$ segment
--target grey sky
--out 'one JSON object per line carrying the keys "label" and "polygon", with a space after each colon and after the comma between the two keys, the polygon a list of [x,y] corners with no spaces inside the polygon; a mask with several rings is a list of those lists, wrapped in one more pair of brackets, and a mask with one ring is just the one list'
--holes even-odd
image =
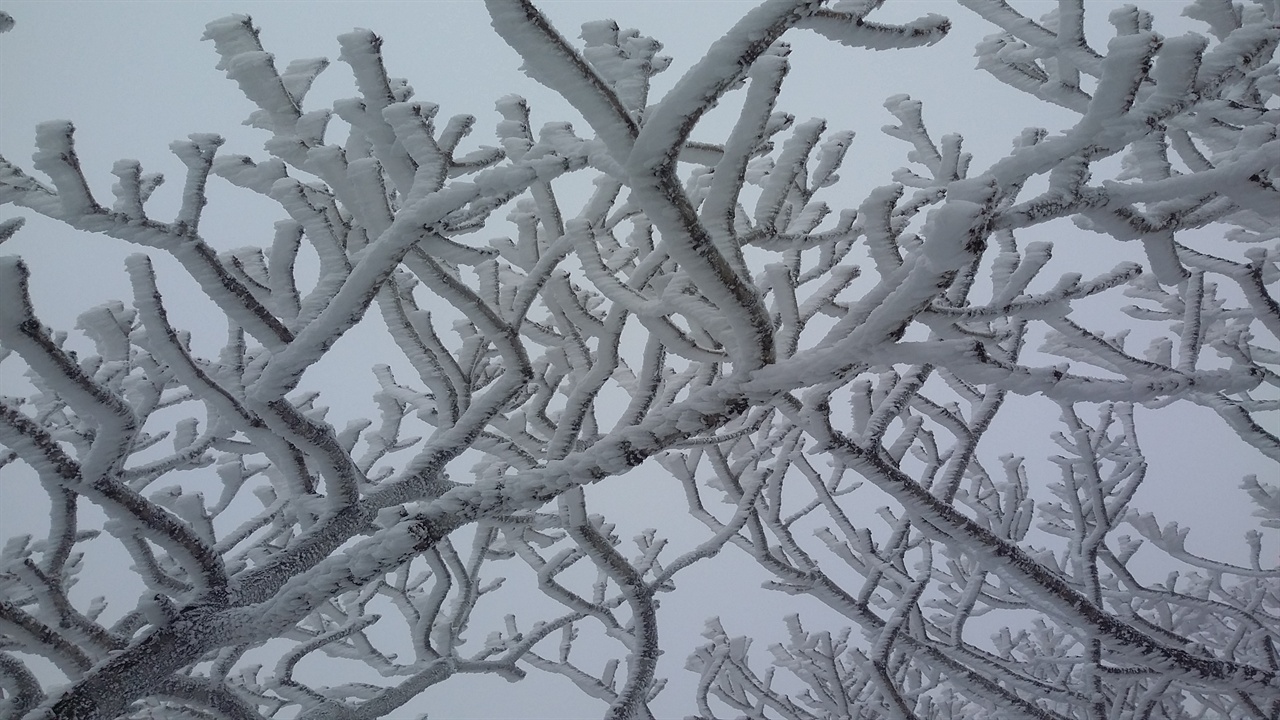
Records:
{"label": "grey sky", "polygon": [[[0,5],[18,24],[0,39],[0,154],[29,169],[35,123],[60,117],[76,123],[79,158],[100,201],[109,203],[113,161],[132,157],[168,177],[149,209],[162,217],[176,206],[183,166],[166,150],[169,142],[193,132],[218,132],[229,141],[222,151],[261,157],[265,133],[240,125],[253,107],[218,70],[212,44],[199,42],[205,22],[236,12],[251,14],[279,65],[301,57],[325,56],[334,61],[308,97],[313,109],[354,94],[347,66],[337,62],[336,35],[360,26],[381,34],[389,74],[407,78],[420,99],[439,103],[442,115],[471,112],[480,118],[471,145],[493,144],[494,101],[510,92],[526,96],[533,108],[534,123],[575,118],[566,104],[519,73],[519,59],[492,31],[479,0],[414,2],[95,2],[10,0]],[[1068,121],[1066,112],[1031,100],[974,69],[972,45],[992,28],[950,1],[912,0],[886,6],[886,20],[937,12],[955,20],[953,35],[932,48],[879,53],[836,47],[814,36],[792,33],[793,69],[778,107],[801,118],[825,116],[831,128],[857,131],[837,206],[856,206],[866,189],[890,182],[892,169],[905,164],[906,146],[878,131],[893,119],[881,106],[887,96],[905,92],[925,102],[925,121],[936,134],[962,133],[978,168],[1005,154],[1013,137],[1028,124],[1058,128]],[[1274,473],[1274,466],[1226,434],[1198,408],[1186,408],[1180,424],[1146,429],[1156,476],[1137,505],[1194,525],[1191,548],[1238,557],[1249,508],[1237,487],[1244,472]],[[22,255],[31,267],[35,307],[45,322],[60,330],[72,330],[77,313],[108,299],[130,297],[121,259],[134,249],[105,237],[90,237],[25,213],[29,225],[0,250]],[[700,55],[708,41],[754,3],[739,0],[552,2],[539,3],[564,35],[575,38],[581,21],[609,17],[662,41],[675,64],[656,84],[655,99]],[[280,208],[222,184],[214,190],[203,235],[219,250],[265,242]],[[0,536],[40,527],[28,500],[41,497],[11,465],[0,479]],[[509,686],[487,678],[447,682],[443,693],[474,692],[505,694],[505,702],[483,706],[495,716],[545,700],[545,686],[530,682]],[[1050,404],[1024,401],[1028,411],[1007,429],[1015,452],[1035,456],[1053,452],[1045,436],[1056,420]],[[717,607],[698,611],[723,615],[743,633],[752,618],[762,637],[779,637],[786,598],[774,595],[746,607]],[[324,389],[339,418],[352,403],[365,403],[373,384],[367,368],[378,359],[353,354],[343,382]],[[693,635],[671,644],[663,671],[673,682],[656,707],[689,712],[683,658],[699,639]],[[174,303],[175,324],[196,329],[218,317],[205,302]],[[759,577],[725,574],[687,580],[694,597],[730,582],[757,588]],[[1054,226],[1061,251],[1080,238],[1078,247],[1097,248],[1113,242],[1067,226]],[[0,394],[17,394],[22,384],[12,361],[0,367]],[[655,508],[670,500],[624,488],[618,507],[644,502]],[[694,137],[711,141],[733,118],[717,112]],[[696,633],[703,618],[691,615],[670,619],[673,634]],[[1091,2],[1090,26],[1103,29],[1113,2]],[[174,297],[191,297],[181,280],[161,277],[161,290]],[[1181,2],[1146,3],[1172,21]],[[1054,3],[1038,0],[1016,4],[1034,16]],[[464,700],[455,715],[433,714],[433,718],[472,717]],[[214,348],[224,337],[217,323],[207,338]],[[653,523],[639,517],[622,537]],[[583,699],[584,711],[598,714],[599,703]],[[175,266],[157,257],[160,273]],[[2,208],[0,220],[14,216],[13,208]],[[556,685],[568,697],[576,691]]]}

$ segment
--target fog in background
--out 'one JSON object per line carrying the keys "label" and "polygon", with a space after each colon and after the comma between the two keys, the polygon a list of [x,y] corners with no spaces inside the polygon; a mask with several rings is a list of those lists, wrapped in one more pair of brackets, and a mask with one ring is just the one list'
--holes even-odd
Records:
{"label": "fog in background", "polygon": [[[147,208],[159,220],[176,210],[185,168],[166,146],[192,132],[217,132],[228,140],[220,152],[263,158],[266,133],[240,124],[254,107],[221,72],[211,43],[200,43],[205,23],[232,13],[251,14],[279,68],[296,58],[324,56],[334,61],[308,94],[308,110],[356,94],[348,66],[337,61],[336,35],[364,26],[381,35],[388,74],[409,79],[418,99],[440,104],[440,117],[471,112],[479,119],[463,149],[496,144],[494,101],[512,92],[528,98],[535,126],[568,119],[584,137],[591,131],[566,103],[519,72],[520,58],[495,35],[480,0],[397,2],[90,2],[11,0],[0,4],[18,24],[0,38],[0,154],[29,167],[36,123],[56,118],[74,121],[80,162],[99,201],[110,202],[113,162],[136,157],[146,172],[162,172],[168,177]],[[952,35],[931,48],[884,52],[844,49],[809,33],[790,32],[792,70],[777,106],[800,120],[825,116],[829,128],[858,132],[838,185],[824,197],[835,208],[856,207],[870,188],[889,183],[893,169],[906,164],[907,145],[879,131],[894,120],[881,105],[887,97],[904,92],[924,102],[924,120],[934,134],[960,133],[978,170],[1005,155],[1024,126],[1064,127],[1072,115],[1017,92],[974,68],[973,45],[995,29],[956,4],[937,0],[891,1],[871,18],[889,22],[937,12],[953,19]],[[1212,411],[1186,404],[1174,411],[1139,414],[1139,430],[1152,470],[1134,506],[1193,527],[1187,547],[1198,554],[1237,560],[1245,559],[1244,531],[1259,528],[1239,479],[1248,472],[1276,482],[1274,465],[1235,438]],[[708,615],[720,615],[730,633],[757,636],[759,652],[785,635],[781,616],[798,611],[813,626],[831,617],[813,601],[759,590],[764,574],[747,559],[729,552],[676,576],[677,593],[663,597],[660,622],[668,687],[652,706],[661,718],[688,714],[696,675],[681,669]],[[98,303],[131,297],[122,258],[143,249],[102,236],[83,234],[26,212],[27,224],[0,252],[21,255],[31,268],[31,291],[38,317],[55,329],[74,333],[76,315]],[[674,65],[656,79],[650,101],[657,101],[714,39],[755,3],[738,0],[552,2],[538,3],[562,34],[576,41],[581,22],[608,17],[662,41]],[[407,707],[435,718],[598,717],[604,706],[557,678],[532,674],[514,686],[492,676],[454,676]],[[671,538],[678,553],[705,537],[705,528],[686,516],[680,486],[653,461],[589,490],[591,508],[618,524],[626,555],[635,553],[629,538],[648,526]],[[320,391],[334,427],[376,412],[371,397],[377,385],[369,368],[398,354],[376,319],[348,336],[303,380],[303,387]],[[1056,451],[1048,436],[1057,426],[1057,407],[1041,398],[1014,398],[979,450],[989,462],[1007,452],[1033,459],[1033,488],[1057,479],[1057,469],[1040,460]],[[218,250],[266,243],[283,211],[270,201],[213,178],[202,228],[205,239]],[[225,341],[225,320],[167,255],[151,251],[174,326],[193,332],[196,353],[211,354]],[[1045,278],[1076,269],[1088,276],[1127,258],[1146,263],[1138,248],[1058,222],[1020,239],[1051,239],[1057,250]],[[43,532],[48,499],[26,467],[15,462],[0,470],[0,537]],[[128,557],[99,542],[73,595],[80,602],[99,594],[126,604],[107,611],[108,618],[130,609],[138,590],[126,586]],[[510,607],[489,609],[495,618],[516,611],[527,625],[548,602],[536,594],[528,568],[510,563]],[[732,95],[694,131],[694,140],[721,141],[731,126],[740,97]],[[1173,35],[1192,27],[1176,0],[1137,3],[1156,14],[1158,31]],[[1104,49],[1111,32],[1105,17],[1120,2],[1090,1],[1093,46]],[[22,395],[29,387],[15,358],[0,365],[0,395]],[[563,206],[572,213],[589,186],[575,177],[556,187]],[[1011,3],[1033,18],[1056,6],[1052,0]],[[464,239],[481,244],[511,231],[496,224]],[[481,604],[470,636],[479,642],[490,629],[480,624],[494,600]],[[1264,553],[1275,562],[1277,530],[1264,530]],[[1081,302],[1080,311],[1119,315],[1116,308]],[[466,457],[450,469],[455,479],[466,480]],[[328,135],[343,137],[335,116]],[[0,222],[15,215],[14,207],[4,207]]]}

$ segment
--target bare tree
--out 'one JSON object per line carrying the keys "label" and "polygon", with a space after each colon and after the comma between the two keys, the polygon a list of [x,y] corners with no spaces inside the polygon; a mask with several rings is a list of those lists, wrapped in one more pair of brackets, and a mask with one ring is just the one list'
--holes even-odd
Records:
{"label": "bare tree", "polygon": [[[701,678],[686,706],[704,718],[1280,718],[1280,570],[1263,562],[1262,533],[1249,530],[1247,566],[1202,558],[1185,549],[1186,532],[1129,506],[1148,473],[1134,411],[1191,402],[1212,409],[1253,451],[1280,462],[1274,423],[1280,359],[1280,219],[1277,48],[1280,8],[1273,0],[1199,0],[1187,10],[1209,33],[1161,38],[1144,10],[1118,9],[1105,53],[1084,37],[1084,0],[1063,0],[1039,23],[998,0],[960,0],[998,28],[979,48],[980,66],[1001,81],[1080,116],[1065,132],[1026,130],[1006,157],[977,170],[956,136],[928,133],[920,104],[903,95],[886,102],[912,164],[849,210],[828,206],[852,136],[774,109],[789,64],[783,35],[805,29],[852,48],[911,48],[941,39],[949,22],[934,15],[900,26],[867,19],[880,1],[769,0],[745,15],[660,99],[649,98],[649,79],[668,65],[656,41],[606,21],[583,26],[581,46],[566,41],[528,0],[485,0],[497,33],[523,57],[527,74],[567,99],[590,131],[552,122],[535,131],[523,98],[500,98],[499,146],[460,151],[475,118],[445,120],[384,69],[377,36],[362,30],[338,38],[360,96],[312,111],[303,100],[325,61],[294,61],[280,71],[247,16],[208,24],[220,65],[255,105],[251,123],[269,133],[266,159],[219,155],[220,137],[198,134],[171,146],[187,168],[177,218],[158,221],[145,208],[161,179],[122,159],[110,208],[91,193],[67,122],[41,124],[34,163],[45,182],[0,159],[0,202],[174,257],[227,318],[226,344],[206,358],[168,318],[148,254],[128,258],[133,300],[90,308],[77,323],[92,352],[36,318],[21,258],[0,257],[0,368],[28,370],[30,396],[3,398],[0,464],[34,470],[53,505],[47,538],[10,538],[0,568],[0,714],[7,718],[228,717],[379,718],[457,673],[560,674],[607,706],[606,718],[651,717],[662,637],[657,600],[720,552],[752,560],[774,578],[769,588],[819,601],[848,626],[824,628],[789,617],[789,641],[762,657],[715,619],[686,667]],[[655,530],[624,544],[583,491],[643,465],[675,478],[706,535],[677,551]],[[376,367],[378,418],[336,428],[305,383],[307,372],[359,323],[380,321],[402,357]],[[270,197],[285,213],[265,245],[218,252],[200,234],[210,180]],[[983,439],[1012,395],[1040,395],[1060,408],[1055,475]],[[144,592],[133,608],[80,607],[70,599],[85,545],[109,541],[127,552]],[[1103,274],[1044,277],[1054,245],[1018,235],[1065,218],[1134,255]],[[536,587],[560,609],[467,633],[474,614],[497,596],[497,571]],[[732,92],[745,95],[733,130],[717,145],[690,139],[704,113]],[[1093,327],[1072,305],[1091,297],[1117,308],[1124,295],[1129,327]],[[1246,477],[1264,527],[1280,525],[1280,487]],[[557,181],[586,172],[595,190],[579,204],[557,199]],[[1155,582],[1134,557],[1149,546],[1178,570]],[[581,632],[614,644],[612,661],[582,660]],[[341,670],[315,682],[294,669],[315,654]],[[511,238],[471,240],[501,212],[512,222]],[[331,683],[357,666],[383,682]],[[342,143],[325,139],[334,114],[351,129]],[[314,274],[298,265],[304,242],[319,259]],[[1151,340],[1146,350],[1126,347],[1130,332]],[[895,505],[865,513],[870,493]],[[100,528],[85,519],[89,505],[106,515]]]}

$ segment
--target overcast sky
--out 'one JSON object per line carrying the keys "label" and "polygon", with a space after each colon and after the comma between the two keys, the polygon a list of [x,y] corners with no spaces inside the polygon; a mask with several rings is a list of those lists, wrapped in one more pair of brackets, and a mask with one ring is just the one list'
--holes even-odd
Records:
{"label": "overcast sky", "polygon": [[[309,110],[355,94],[348,68],[337,61],[336,35],[361,26],[381,34],[389,74],[409,79],[418,99],[438,103],[443,116],[468,112],[480,118],[470,144],[494,144],[495,100],[512,92],[529,98],[536,125],[575,117],[564,103],[519,73],[520,60],[492,31],[480,0],[422,0],[414,2],[76,2],[68,0],[9,0],[0,2],[18,24],[0,39],[0,154],[29,170],[35,123],[52,119],[71,119],[77,127],[78,153],[99,201],[110,205],[111,165],[117,158],[141,159],[145,171],[163,171],[169,179],[149,208],[162,220],[176,205],[183,167],[167,150],[168,143],[194,132],[219,132],[229,140],[223,151],[261,158],[266,133],[240,126],[253,107],[215,67],[213,44],[199,42],[206,22],[237,12],[252,15],[280,68],[295,58],[325,56],[335,61],[307,98]],[[866,189],[889,182],[892,170],[905,162],[906,146],[878,131],[893,119],[881,106],[887,96],[905,92],[925,102],[925,121],[936,136],[960,132],[980,169],[1004,154],[1019,131],[1030,124],[1059,129],[1072,119],[1065,111],[1039,104],[974,69],[973,44],[994,29],[954,3],[937,0],[890,1],[877,19],[903,19],[932,12],[951,16],[953,35],[932,48],[889,52],[853,51],[793,32],[793,69],[778,107],[803,119],[823,115],[832,129],[854,129],[858,135],[844,170],[849,206],[856,207]],[[1159,447],[1152,487],[1138,504],[1199,526],[1188,546],[1238,553],[1248,509],[1237,486],[1244,472],[1273,473],[1275,467],[1219,430],[1213,414],[1188,407],[1177,424],[1157,428],[1148,447]],[[22,212],[30,224],[0,251],[21,254],[31,266],[36,312],[55,329],[70,330],[79,312],[108,299],[130,297],[121,260],[131,249],[110,238],[85,236]],[[656,82],[655,99],[699,56],[709,41],[755,3],[739,0],[569,1],[539,3],[564,35],[576,39],[581,22],[609,16],[663,42],[675,65]],[[218,250],[269,242],[271,223],[284,215],[277,207],[217,181],[203,235]],[[22,485],[11,466],[0,484],[0,535],[8,536],[38,521],[37,505],[13,501]],[[672,643],[663,672],[679,683],[667,692],[665,707],[687,713],[689,674],[678,669],[697,638]],[[1055,418],[1025,418],[1005,428],[1019,453],[1049,444],[1025,428],[1049,428]],[[215,316],[207,305],[193,298],[172,308],[176,325],[194,327]],[[1095,47],[1105,48],[1106,13],[1120,2],[1089,0]],[[740,614],[781,631],[781,612],[717,607],[704,613]],[[1174,0],[1139,3],[1156,12],[1166,32],[1181,32]],[[12,360],[0,367],[0,394],[19,394],[22,383]],[[733,118],[719,112],[694,137],[713,141]],[[1056,4],[1042,0],[1012,3],[1036,17]],[[529,687],[497,685],[476,685],[519,698]],[[374,386],[346,382],[352,404]],[[185,298],[182,283],[162,278],[161,290]],[[1106,247],[1101,239],[1064,226],[1090,247]],[[701,616],[674,623],[680,632],[697,631]],[[339,388],[328,388],[335,408],[346,402]],[[1133,257],[1131,246],[1100,265]],[[0,207],[0,221],[16,215],[12,207]],[[1058,238],[1060,252],[1077,238]],[[372,358],[350,374],[367,373]],[[221,329],[210,340],[221,343]]]}

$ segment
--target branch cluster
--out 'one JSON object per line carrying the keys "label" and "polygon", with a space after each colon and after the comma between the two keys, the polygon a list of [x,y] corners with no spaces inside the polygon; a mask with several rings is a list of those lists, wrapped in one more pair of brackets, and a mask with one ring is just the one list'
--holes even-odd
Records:
{"label": "branch cluster", "polygon": [[[897,95],[885,103],[911,164],[852,208],[829,207],[854,136],[774,107],[790,65],[784,34],[801,28],[854,48],[902,49],[938,41],[950,25],[935,15],[897,26],[866,19],[881,3],[769,0],[747,14],[659,99],[650,98],[652,78],[670,65],[657,41],[607,21],[584,25],[581,45],[566,41],[528,0],[486,0],[496,32],[523,57],[527,74],[562,95],[586,121],[585,134],[564,121],[535,126],[524,98],[500,98],[495,145],[466,149],[476,117],[444,117],[385,69],[377,35],[358,30],[337,39],[359,96],[310,110],[305,97],[327,60],[296,60],[280,70],[248,16],[230,16],[206,26],[223,69],[255,107],[248,123],[269,133],[264,159],[218,153],[222,138],[198,134],[170,146],[187,168],[176,218],[155,220],[146,205],[163,178],[120,160],[110,207],[91,192],[67,122],[40,125],[34,165],[47,182],[0,158],[0,202],[173,257],[227,319],[226,343],[208,358],[169,319],[148,254],[128,258],[133,298],[87,310],[77,323],[92,352],[38,320],[21,258],[0,257],[0,364],[26,368],[32,392],[0,403],[0,464],[30,467],[53,505],[46,538],[11,538],[0,557],[0,715],[16,718],[213,717],[383,718],[457,673],[557,674],[608,706],[607,718],[652,717],[663,638],[658,603],[688,568],[733,551],[770,575],[769,590],[816,599],[849,627],[823,631],[793,615],[764,672],[749,642],[713,619],[687,666],[699,679],[693,703],[702,718],[1172,718],[1280,716],[1280,587],[1253,531],[1247,567],[1199,557],[1185,548],[1186,530],[1139,512],[1132,502],[1149,475],[1135,419],[1182,400],[1209,408],[1253,450],[1280,462],[1274,388],[1280,385],[1280,214],[1276,3],[1199,1],[1188,10],[1210,33],[1161,38],[1144,11],[1118,9],[1105,53],[1084,37],[1084,0],[1065,0],[1039,23],[998,0],[961,0],[999,30],[979,47],[980,66],[1001,81],[1079,115],[1066,131],[1025,130],[1006,157],[977,169],[958,135],[932,135],[919,102]],[[612,522],[589,509],[587,488],[641,467],[673,477],[707,536],[680,549],[650,529],[624,544]],[[388,362],[375,366],[377,417],[336,427],[306,376],[360,322],[386,329]],[[210,186],[224,182],[277,203],[283,217],[263,245],[220,251],[200,233]],[[1013,396],[1039,396],[1061,416],[1049,470],[982,442]],[[71,598],[88,543],[111,540],[128,554],[142,594],[132,608],[82,607]],[[1135,252],[1106,272],[1049,275],[1055,244],[1022,238],[1028,229],[1066,218]],[[693,140],[701,116],[734,91],[743,109],[722,143]],[[1107,334],[1076,309],[1124,294],[1132,327]],[[1269,527],[1280,521],[1279,490],[1251,476],[1243,484]],[[302,665],[321,654],[362,680],[335,684],[307,676]],[[503,578],[517,573],[542,592],[543,605],[511,603]],[[586,173],[595,185],[582,203],[562,201],[564,176]],[[468,632],[492,606],[506,619],[481,640]],[[1152,551],[1179,569],[1154,582],[1144,567]],[[27,660],[44,657],[62,676],[49,682]],[[344,141],[328,139],[334,115],[351,128]],[[509,236],[475,241],[506,217]],[[102,527],[86,527],[87,506],[106,514]],[[1136,353],[1127,342],[1131,328],[1150,343]],[[268,641],[289,643],[264,666]],[[471,463],[466,482],[445,471]],[[893,500],[874,514],[863,499]]]}

